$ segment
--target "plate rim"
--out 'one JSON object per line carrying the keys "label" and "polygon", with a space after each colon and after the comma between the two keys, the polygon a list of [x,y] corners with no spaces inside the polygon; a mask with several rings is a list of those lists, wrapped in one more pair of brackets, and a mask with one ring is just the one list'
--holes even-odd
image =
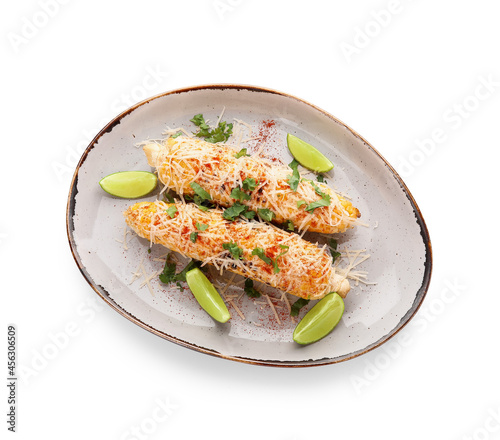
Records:
{"label": "plate rim", "polygon": [[[253,85],[229,83],[211,83],[178,88],[149,97],[133,105],[116,116],[101,129],[85,149],[77,165],[71,181],[66,206],[66,229],[70,250],[80,272],[95,292],[111,307],[117,312],[138,326],[162,338],[181,346],[206,354],[224,359],[255,365],[278,367],[309,367],[335,364],[355,358],[374,350],[389,341],[412,320],[421,306],[429,289],[433,266],[432,246],[428,229],[420,209],[409,189],[401,177],[388,161],[361,135],[339,119],[321,108],[307,101],[290,94],[273,89]],[[333,121],[341,125],[361,141],[380,158],[398,183],[412,206],[425,247],[425,258],[422,284],[415,294],[415,299],[412,305],[394,328],[388,333],[375,342],[362,349],[346,355],[333,358],[326,357],[321,359],[297,361],[267,360],[256,359],[239,356],[226,355],[215,350],[209,349],[167,334],[156,329],[125,310],[111,299],[105,288],[96,284],[84,266],[80,259],[73,234],[74,230],[73,220],[77,190],[78,174],[89,153],[103,135],[111,131],[126,116],[138,108],[154,100],[167,96],[201,90],[226,90],[224,89],[241,90],[278,95],[295,100],[318,111]]]}

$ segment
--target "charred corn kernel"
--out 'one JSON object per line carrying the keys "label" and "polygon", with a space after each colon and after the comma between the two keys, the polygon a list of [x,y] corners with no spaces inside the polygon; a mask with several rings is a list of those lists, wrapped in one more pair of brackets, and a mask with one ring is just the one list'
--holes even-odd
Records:
{"label": "charred corn kernel", "polygon": [[[333,291],[344,297],[350,289],[348,280],[336,273],[332,263],[332,257],[322,249],[311,243],[302,239],[299,235],[283,231],[269,224],[253,221],[239,221],[231,222],[223,219],[221,210],[202,211],[192,204],[169,204],[159,201],[138,203],[128,208],[124,214],[127,224],[140,236],[186,256],[214,266],[220,271],[224,269],[266,284],[297,296],[308,299],[318,299]],[[233,253],[225,243],[231,243],[233,251],[235,245],[241,250]],[[264,259],[254,253],[254,249],[262,249]],[[202,232],[197,228],[196,224],[209,225]],[[196,239],[191,241],[190,234],[197,231]]]}
{"label": "charred corn kernel", "polygon": [[[190,187],[190,182],[196,182],[212,196],[213,201],[225,207],[232,205],[235,201],[231,196],[231,191],[236,188],[241,188],[246,178],[254,178],[257,185],[254,190],[245,192],[250,196],[249,200],[241,200],[250,210],[269,209],[275,213],[275,222],[280,224],[290,220],[299,231],[307,229],[314,232],[329,233],[342,232],[355,224],[360,215],[359,211],[348,200],[337,194],[325,184],[302,180],[298,185],[297,191],[293,191],[287,181],[292,173],[290,168],[273,164],[261,158],[244,156],[236,158],[234,149],[228,146],[208,143],[199,139],[185,137],[169,138],[161,143],[148,143],[143,147],[149,164],[156,168],[161,182],[181,195],[193,195],[195,191]],[[321,199],[314,186],[330,197],[330,205],[307,211],[308,205]]]}

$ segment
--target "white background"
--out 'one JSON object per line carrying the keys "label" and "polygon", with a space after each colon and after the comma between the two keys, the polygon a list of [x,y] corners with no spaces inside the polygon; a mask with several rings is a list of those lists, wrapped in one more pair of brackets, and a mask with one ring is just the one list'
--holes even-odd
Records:
{"label": "white background", "polygon": [[[84,439],[238,438],[309,439],[314,437],[408,439],[500,438],[500,383],[498,349],[500,294],[498,275],[498,207],[500,80],[500,9],[496,1],[274,1],[261,0],[105,2],[92,0],[59,2],[30,0],[5,4],[1,15],[1,100],[2,142],[0,166],[0,253],[2,273],[1,377],[7,374],[7,324],[14,323],[18,330],[18,368],[32,369],[19,380],[17,438]],[[174,345],[139,328],[104,304],[82,277],[71,256],[65,231],[65,208],[71,177],[82,149],[105,123],[129,106],[149,96],[180,87],[209,83],[241,83],[273,88],[300,97],[332,113],[366,138],[403,176],[424,214],[432,239],[434,255],[433,279],[428,295],[416,318],[392,341],[366,355],[337,365],[300,369],[260,367],[217,359]],[[7,429],[7,387],[2,383],[2,438]],[[61,348],[47,360],[39,357],[59,334]],[[416,143],[434,135],[438,142],[420,148]],[[156,81],[144,80],[152,70],[158,72]],[[169,406],[167,413],[158,405],[159,399]]]}

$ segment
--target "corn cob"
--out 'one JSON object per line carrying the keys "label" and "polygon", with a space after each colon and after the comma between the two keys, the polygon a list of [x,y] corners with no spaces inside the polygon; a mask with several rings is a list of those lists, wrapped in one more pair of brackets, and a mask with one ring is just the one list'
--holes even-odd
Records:
{"label": "corn cob", "polygon": [[[337,194],[325,184],[302,180],[298,185],[297,191],[293,191],[287,181],[292,173],[290,168],[276,165],[257,157],[235,157],[236,150],[228,146],[208,143],[199,139],[186,137],[169,138],[161,143],[155,142],[146,144],[143,148],[149,164],[157,169],[159,179],[165,185],[179,194],[192,196],[194,192],[189,183],[196,182],[211,196],[214,202],[225,207],[231,206],[235,201],[230,194],[233,189],[242,186],[242,182],[247,178],[254,178],[258,185],[250,194],[250,200],[241,201],[251,210],[270,209],[275,215],[274,223],[282,224],[290,220],[299,231],[307,230],[330,234],[344,231],[355,224],[360,213],[348,200]],[[309,204],[320,199],[317,189],[331,197],[329,206],[319,207],[309,212],[306,210]]]}
{"label": "corn cob", "polygon": [[[168,204],[161,201],[138,203],[128,208],[124,214],[127,224],[140,236],[147,239],[152,243],[157,243],[183,255],[212,265],[221,272],[225,269],[248,278],[265,283],[271,286],[300,297],[308,299],[319,299],[334,290],[344,298],[350,288],[348,280],[336,273],[332,263],[332,257],[323,249],[302,239],[299,235],[287,232],[265,223],[254,221],[225,221],[220,210],[201,211],[193,204]],[[235,243],[242,251],[241,258],[235,258],[231,252],[223,247],[223,243]],[[260,247],[269,261],[267,262],[251,252]],[[193,232],[197,233],[194,243],[190,236]],[[205,230],[201,230],[200,225],[209,225]]]}

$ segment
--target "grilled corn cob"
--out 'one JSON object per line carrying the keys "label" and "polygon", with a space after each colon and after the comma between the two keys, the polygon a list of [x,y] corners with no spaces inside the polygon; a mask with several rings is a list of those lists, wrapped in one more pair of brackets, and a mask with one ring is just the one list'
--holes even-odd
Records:
{"label": "grilled corn cob", "polygon": [[[336,274],[332,262],[332,257],[323,249],[302,239],[299,235],[286,232],[266,223],[253,221],[239,221],[231,222],[223,219],[221,210],[202,211],[192,204],[169,204],[159,201],[138,203],[128,208],[124,214],[127,223],[138,235],[155,243],[161,244],[174,251],[207,264],[211,264],[221,271],[225,269],[306,299],[318,299],[335,290],[344,298],[350,289],[349,282],[343,276]],[[223,243],[234,243],[241,251],[224,249]],[[262,249],[264,260],[251,252],[258,248]],[[197,233],[192,240],[192,233]]]}
{"label": "grilled corn cob", "polygon": [[[149,164],[156,168],[161,182],[181,195],[193,195],[195,191],[190,187],[190,182],[196,182],[212,197],[213,201],[224,207],[231,206],[235,201],[231,196],[231,191],[235,188],[241,188],[244,180],[249,177],[255,179],[257,186],[253,191],[247,193],[251,199],[241,201],[252,210],[269,209],[275,214],[274,222],[281,224],[290,220],[299,231],[307,230],[330,234],[344,231],[355,224],[360,213],[349,201],[337,194],[325,184],[302,180],[298,185],[297,191],[293,191],[287,181],[292,173],[290,168],[276,165],[257,157],[235,157],[235,150],[228,146],[208,143],[202,140],[188,137],[169,138],[162,143],[154,142],[143,146]],[[330,205],[307,211],[308,205],[321,199],[320,192],[330,197]]]}

